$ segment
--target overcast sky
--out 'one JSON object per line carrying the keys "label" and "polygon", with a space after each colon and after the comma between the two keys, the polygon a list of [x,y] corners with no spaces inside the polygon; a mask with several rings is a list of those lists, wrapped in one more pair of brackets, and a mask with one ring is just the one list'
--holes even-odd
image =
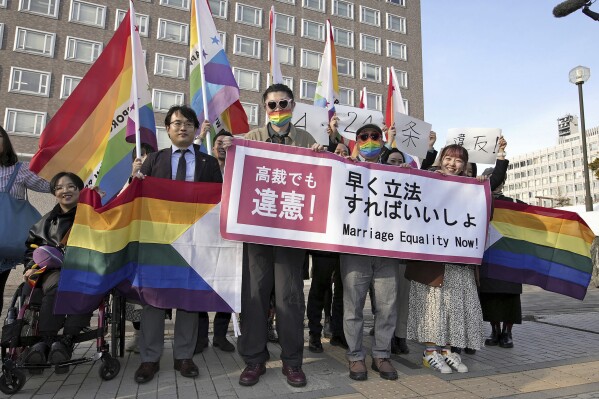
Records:
{"label": "overcast sky", "polygon": [[[578,11],[564,18],[553,18],[552,9],[560,1],[526,1],[518,0],[491,1],[457,0],[451,1],[421,0],[424,79],[424,105],[425,119],[438,134],[438,147],[444,145],[448,128],[469,127],[500,127],[508,143],[508,157],[551,146],[557,143],[557,119],[567,114],[579,115],[577,86],[568,81],[568,73],[574,66],[583,65],[591,68],[591,78],[583,86],[587,129],[599,125],[599,23]],[[599,13],[599,1],[590,9]]]}

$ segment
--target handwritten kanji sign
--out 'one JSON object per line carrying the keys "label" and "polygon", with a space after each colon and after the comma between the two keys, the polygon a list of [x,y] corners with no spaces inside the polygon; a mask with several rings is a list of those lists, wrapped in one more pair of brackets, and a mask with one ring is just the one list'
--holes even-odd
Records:
{"label": "handwritten kanji sign", "polygon": [[398,149],[408,154],[414,155],[421,159],[424,159],[428,150],[429,135],[431,130],[432,125],[428,123],[408,115],[397,112],[395,114],[395,121],[396,133],[395,142]]}
{"label": "handwritten kanji sign", "polygon": [[336,115],[339,119],[338,124],[338,131],[344,138],[355,141],[356,139],[356,132],[359,127],[368,124],[375,124],[380,126],[384,121],[383,114],[379,111],[353,107],[340,105],[335,105],[335,109]]}
{"label": "handwritten kanji sign", "polygon": [[457,144],[463,146],[468,152],[469,158],[469,162],[489,164],[494,164],[496,159],[496,155],[498,151],[498,142],[501,135],[501,129],[493,128],[453,128],[448,130],[447,140],[446,145],[453,144]]}
{"label": "handwritten kanji sign", "polygon": [[233,145],[228,151],[222,198],[221,219],[221,234],[225,239],[281,246],[388,257],[479,264],[484,250],[490,210],[490,191],[488,182],[479,182],[473,178],[446,176],[432,172],[364,162],[354,162],[327,152],[320,153],[307,149],[245,140],[234,137]]}
{"label": "handwritten kanji sign", "polygon": [[329,137],[326,131],[329,122],[327,109],[308,104],[300,103],[295,103],[292,119],[292,123],[297,127],[305,130],[313,136],[317,143],[325,145],[329,145]]}

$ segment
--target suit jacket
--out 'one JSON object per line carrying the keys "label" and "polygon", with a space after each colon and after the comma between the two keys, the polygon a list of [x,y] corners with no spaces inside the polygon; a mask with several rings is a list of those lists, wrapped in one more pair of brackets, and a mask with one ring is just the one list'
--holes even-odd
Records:
{"label": "suit jacket", "polygon": [[[194,182],[210,182],[223,183],[222,174],[217,159],[209,155],[202,153],[199,145],[193,144],[195,155],[195,165]],[[172,169],[171,162],[172,152],[171,147],[149,154],[147,158],[143,163],[140,171],[144,175],[168,179],[172,179]]]}

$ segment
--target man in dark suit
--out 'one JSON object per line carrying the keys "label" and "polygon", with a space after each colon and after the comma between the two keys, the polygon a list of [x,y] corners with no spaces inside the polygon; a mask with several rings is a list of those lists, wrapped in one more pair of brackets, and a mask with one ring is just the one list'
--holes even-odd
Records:
{"label": "man in dark suit", "polygon": [[[186,106],[172,106],[165,117],[166,131],[172,143],[171,147],[148,155],[141,168],[141,174],[155,177],[194,182],[222,182],[222,177],[218,161],[213,157],[200,152],[200,146],[193,144],[194,136],[200,125],[194,110]],[[142,363],[135,374],[135,382],[142,383],[151,381],[159,368],[159,363],[164,345],[164,328],[165,310],[145,304],[142,312],[139,342],[140,355]],[[198,334],[198,313],[178,309],[176,315],[174,345],[174,369],[180,371],[182,376],[192,378],[199,375],[198,367],[192,360]]]}

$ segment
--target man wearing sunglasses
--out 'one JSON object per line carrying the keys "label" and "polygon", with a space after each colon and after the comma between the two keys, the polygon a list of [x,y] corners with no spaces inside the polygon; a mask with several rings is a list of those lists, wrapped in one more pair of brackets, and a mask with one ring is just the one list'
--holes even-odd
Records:
{"label": "man wearing sunglasses", "polygon": [[[365,353],[362,343],[364,325],[363,314],[363,309],[369,288],[372,284],[375,315],[375,333],[372,348],[372,370],[379,373],[380,377],[390,380],[394,380],[398,378],[397,372],[390,361],[390,347],[395,328],[397,316],[397,310],[396,306],[399,260],[390,258],[344,254],[340,254],[340,271],[343,287],[344,320],[343,325],[348,347],[347,356],[349,363],[349,377],[355,380],[367,380],[367,369],[365,361]],[[356,145],[358,149],[358,161],[379,163],[384,147],[383,136],[381,128],[373,124],[368,124],[359,128],[356,133]]]}

